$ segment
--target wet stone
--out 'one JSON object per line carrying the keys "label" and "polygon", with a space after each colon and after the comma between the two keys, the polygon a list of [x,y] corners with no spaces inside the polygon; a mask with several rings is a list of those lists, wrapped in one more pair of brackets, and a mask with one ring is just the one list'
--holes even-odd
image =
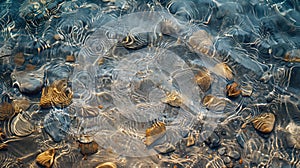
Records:
{"label": "wet stone", "polygon": [[172,93],[167,93],[167,97],[162,100],[163,102],[168,104],[174,107],[180,107],[182,105],[183,101],[181,97],[178,92],[174,91],[170,92]]}
{"label": "wet stone", "polygon": [[43,74],[42,69],[35,71],[15,71],[11,74],[12,82],[13,80],[13,85],[18,87],[20,91],[20,92],[28,94],[35,94],[41,91],[43,84],[43,79],[44,75]]}
{"label": "wet stone", "polygon": [[66,58],[66,62],[75,62],[75,56],[73,55],[67,55]]}
{"label": "wet stone", "polygon": [[226,152],[226,148],[224,147],[222,147],[218,149],[218,152],[221,156],[225,154]]}
{"label": "wet stone", "polygon": [[229,151],[227,155],[231,158],[237,160],[240,158],[240,153],[236,151],[231,151],[233,150]]}
{"label": "wet stone", "polygon": [[224,157],[223,161],[225,162],[223,163],[229,164],[231,161],[230,157]]}
{"label": "wet stone", "polygon": [[195,82],[198,84],[202,91],[206,92],[210,87],[212,82],[212,78],[209,71],[205,68],[202,68],[195,76]]}
{"label": "wet stone", "polygon": [[252,118],[252,123],[255,129],[263,133],[268,133],[272,132],[273,129],[275,124],[275,115],[272,113],[266,113],[256,116],[253,120]]}
{"label": "wet stone", "polygon": [[14,115],[14,109],[11,103],[5,102],[4,102],[0,104],[0,120],[4,120],[8,119]]}
{"label": "wet stone", "polygon": [[51,110],[49,114],[46,115],[44,121],[43,125],[45,130],[50,136],[53,140],[55,142],[59,142],[64,139],[68,132],[70,127],[71,122],[71,118],[67,113],[62,110]]}
{"label": "wet stone", "polygon": [[67,80],[65,79],[61,79],[63,80],[58,80],[53,82],[50,86],[45,87],[42,91],[42,95],[40,101],[40,106],[43,108],[48,108],[52,106],[55,106],[61,108],[68,106],[71,102],[73,97],[73,93],[67,83]]}
{"label": "wet stone", "polygon": [[47,168],[49,168],[53,165],[55,153],[55,149],[51,148],[52,149],[48,149],[48,150],[41,153],[36,157],[36,161],[38,164]]}
{"label": "wet stone", "polygon": [[204,142],[211,148],[218,148],[216,147],[220,146],[220,140],[219,136],[215,133],[212,133]]}
{"label": "wet stone", "polygon": [[164,135],[166,131],[166,128],[165,123],[161,122],[156,122],[158,123],[154,123],[151,127],[146,129],[146,137],[145,144],[148,146],[152,144],[158,139]]}
{"label": "wet stone", "polygon": [[98,150],[99,145],[94,141],[93,141],[89,143],[80,143],[79,145],[80,153],[82,153],[85,157],[89,155],[91,155],[99,151]]}
{"label": "wet stone", "polygon": [[158,145],[154,146],[154,149],[158,152],[162,154],[165,154],[175,151],[175,146],[169,143],[165,143],[167,144]]}
{"label": "wet stone", "polygon": [[227,85],[226,88],[227,92],[227,96],[232,97],[237,97],[241,94],[241,90],[238,89],[238,84],[235,82],[232,83]]}
{"label": "wet stone", "polygon": [[20,53],[15,54],[14,59],[14,63],[18,66],[22,66],[23,65],[25,61],[24,54],[22,52],[18,52]]}

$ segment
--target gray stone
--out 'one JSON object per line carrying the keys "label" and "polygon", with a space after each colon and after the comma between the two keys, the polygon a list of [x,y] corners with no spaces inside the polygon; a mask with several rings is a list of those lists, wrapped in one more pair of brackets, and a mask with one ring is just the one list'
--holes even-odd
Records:
{"label": "gray stone", "polygon": [[224,147],[222,147],[218,149],[218,152],[221,156],[225,154],[226,150],[226,148]]}
{"label": "gray stone", "polygon": [[174,145],[173,145],[169,143],[165,143],[167,144],[158,145],[154,146],[154,149],[158,152],[162,154],[170,153],[171,152],[175,151],[175,149]]}
{"label": "gray stone", "polygon": [[238,151],[229,151],[228,154],[229,157],[233,159],[238,160],[240,157],[240,155]]}

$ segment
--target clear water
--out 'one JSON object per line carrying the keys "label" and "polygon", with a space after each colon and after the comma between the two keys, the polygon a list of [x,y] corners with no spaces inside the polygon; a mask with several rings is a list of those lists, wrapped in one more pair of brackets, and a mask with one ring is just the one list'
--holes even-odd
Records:
{"label": "clear water", "polygon": [[[300,168],[300,105],[299,98],[300,84],[299,80],[300,66],[300,2],[296,0],[275,1],[271,0],[232,1],[228,0],[176,0],[156,1],[112,0],[92,1],[30,0],[24,1],[8,0],[0,2],[0,69],[1,73],[0,84],[1,99],[0,110],[0,167],[100,167],[108,164],[112,167],[288,167]],[[44,151],[55,149],[53,156]]]}

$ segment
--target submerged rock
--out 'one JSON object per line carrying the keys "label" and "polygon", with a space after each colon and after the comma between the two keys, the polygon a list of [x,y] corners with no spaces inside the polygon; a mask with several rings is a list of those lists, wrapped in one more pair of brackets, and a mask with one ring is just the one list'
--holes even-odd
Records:
{"label": "submerged rock", "polygon": [[145,144],[148,146],[155,142],[158,139],[164,135],[166,131],[166,128],[165,123],[161,122],[157,122],[152,125],[152,127],[148,128],[146,131],[146,137]]}
{"label": "submerged rock", "polygon": [[255,129],[263,133],[268,133],[272,132],[273,129],[275,124],[275,115],[272,113],[266,113],[256,116],[253,120],[252,118],[252,123]]}
{"label": "submerged rock", "polygon": [[65,79],[61,79],[63,80],[58,80],[53,82],[50,86],[48,86],[45,88],[43,88],[42,95],[40,101],[40,106],[44,108],[48,108],[52,106],[52,105],[58,107],[62,108],[68,106],[71,102],[73,97],[73,93],[70,87],[68,87],[67,80]]}
{"label": "submerged rock", "polygon": [[202,91],[206,92],[210,87],[212,82],[212,78],[210,74],[210,73],[207,68],[202,68],[204,69],[199,70],[197,74],[195,76],[195,82],[198,84]]}
{"label": "submerged rock", "polygon": [[94,141],[87,143],[80,143],[79,145],[80,151],[84,156],[85,158],[87,155],[91,155],[99,151],[98,150],[99,145]]}
{"label": "submerged rock", "polygon": [[64,138],[67,134],[70,128],[71,121],[71,117],[63,110],[51,110],[45,117],[43,125],[45,130],[51,137],[55,142],[59,142],[64,139]]}
{"label": "submerged rock", "polygon": [[48,149],[48,150],[41,153],[36,157],[36,161],[38,164],[47,168],[49,168],[53,165],[55,153],[55,149],[51,148],[52,149]]}
{"label": "submerged rock", "polygon": [[0,120],[5,120],[13,116],[15,111],[14,110],[13,106],[12,104],[7,102],[4,102],[0,104]]}
{"label": "submerged rock", "polygon": [[43,84],[43,80],[44,76],[43,67],[38,70],[34,71],[13,71],[11,75],[12,80],[14,85],[18,86],[20,92],[28,94],[35,94],[41,91]]}

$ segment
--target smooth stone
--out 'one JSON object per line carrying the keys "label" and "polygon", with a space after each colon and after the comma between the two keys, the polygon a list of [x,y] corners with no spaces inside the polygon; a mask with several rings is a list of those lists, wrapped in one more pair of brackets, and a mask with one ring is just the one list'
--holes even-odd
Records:
{"label": "smooth stone", "polygon": [[56,110],[54,111],[50,111],[50,113],[49,114],[45,116],[44,123],[44,128],[45,130],[50,136],[53,140],[55,142],[59,142],[64,139],[67,134],[70,127],[71,121],[71,119],[69,115],[61,110]]}
{"label": "smooth stone", "polygon": [[162,154],[165,154],[175,151],[175,147],[174,145],[169,143],[164,143],[166,144],[158,145],[154,146],[154,149],[158,152]]}
{"label": "smooth stone", "polygon": [[273,129],[275,124],[275,115],[272,113],[263,113],[263,114],[256,116],[252,121],[252,123],[255,129],[263,133],[268,133],[272,132]]}
{"label": "smooth stone", "polygon": [[239,152],[235,151],[229,151],[228,154],[229,157],[233,159],[237,160],[241,157],[240,156]]}
{"label": "smooth stone", "polygon": [[17,85],[21,93],[32,94],[34,94],[40,92],[42,88],[44,82],[43,81],[44,77],[43,70],[41,67],[41,69],[34,71],[16,71],[12,72],[11,76],[13,83],[14,86]]}
{"label": "smooth stone", "polygon": [[232,162],[231,161],[230,157],[224,157],[223,162],[224,160],[224,163],[228,164],[228,163]]}
{"label": "smooth stone", "polygon": [[219,146],[220,146],[220,140],[219,136],[215,133],[212,133],[211,136],[208,137],[204,142],[211,148],[215,148]]}
{"label": "smooth stone", "polygon": [[218,149],[218,152],[221,156],[225,154],[226,152],[226,148],[224,147],[222,147]]}

